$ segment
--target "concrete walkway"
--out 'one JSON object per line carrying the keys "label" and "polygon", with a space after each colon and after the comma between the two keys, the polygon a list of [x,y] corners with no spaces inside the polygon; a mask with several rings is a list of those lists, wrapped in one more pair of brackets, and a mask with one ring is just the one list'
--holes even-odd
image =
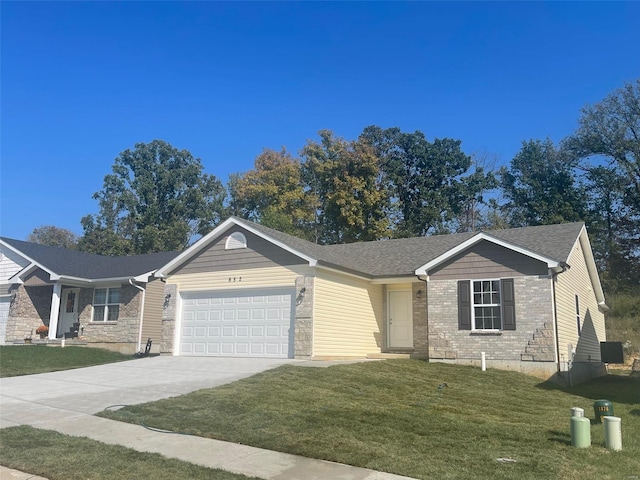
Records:
{"label": "concrete walkway", "polygon": [[[202,388],[208,388],[249,376],[288,363],[302,366],[306,362],[290,360],[175,357],[155,357],[125,362],[54,373],[0,379],[0,427],[24,425],[53,430],[69,435],[87,437],[104,443],[120,445],[140,451],[151,452],[212,468],[216,468],[270,480],[392,480],[409,478],[366,469],[199,437],[151,431],[143,427],[92,416],[106,407],[117,404],[135,404],[178,395]],[[6,477],[11,478],[38,478],[27,474],[26,477]],[[0,470],[4,480],[6,471]]]}

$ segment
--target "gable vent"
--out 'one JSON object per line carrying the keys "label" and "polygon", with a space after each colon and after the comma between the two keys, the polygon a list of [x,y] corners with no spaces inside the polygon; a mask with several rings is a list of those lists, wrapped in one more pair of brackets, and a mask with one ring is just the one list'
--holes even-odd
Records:
{"label": "gable vent", "polygon": [[225,245],[225,250],[238,249],[247,248],[247,242],[246,238],[244,234],[240,232],[233,232],[227,239]]}

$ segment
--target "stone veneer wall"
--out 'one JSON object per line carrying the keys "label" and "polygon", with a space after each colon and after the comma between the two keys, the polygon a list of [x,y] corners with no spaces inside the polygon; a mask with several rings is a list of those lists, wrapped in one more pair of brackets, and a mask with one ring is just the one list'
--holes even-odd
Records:
{"label": "stone veneer wall", "polygon": [[36,337],[35,331],[37,327],[43,324],[48,325],[49,321],[51,301],[51,297],[53,292],[53,286],[34,286],[26,287],[21,285],[17,288],[12,289],[10,293],[15,295],[11,303],[9,311],[9,316],[7,320],[5,342],[12,342],[16,340],[22,340],[29,336]]}
{"label": "stone veneer wall", "polygon": [[[315,278],[310,276],[301,276],[296,278],[295,291],[296,298],[295,303],[294,330],[293,344],[294,354],[294,358],[310,358],[313,354],[313,315],[314,293],[314,284]],[[303,288],[305,289],[304,295],[300,293]]]}
{"label": "stone veneer wall", "polygon": [[140,321],[141,300],[142,294],[138,289],[130,285],[121,285],[121,292],[119,316],[118,321],[92,322],[92,313],[93,289],[81,289],[79,304],[80,320],[83,336],[87,342],[96,343],[105,343],[134,344],[134,350],[138,340]]}
{"label": "stone veneer wall", "polygon": [[414,350],[412,356],[414,358],[428,358],[430,350],[429,345],[428,326],[428,312],[427,308],[428,296],[425,282],[412,283],[412,300],[413,322],[413,338]]}
{"label": "stone veneer wall", "polygon": [[160,348],[160,353],[169,354],[174,353],[174,347],[175,331],[177,308],[177,285],[165,284],[165,300],[163,305],[162,326],[162,336]]}
{"label": "stone veneer wall", "polygon": [[475,364],[480,364],[481,352],[485,352],[488,367],[512,369],[544,376],[554,374],[557,369],[555,362],[555,346],[549,338],[554,339],[551,280],[548,276],[523,276],[514,278],[514,292],[516,303],[516,330],[484,334],[458,328],[457,280],[430,280],[428,286],[429,354],[430,359]]}

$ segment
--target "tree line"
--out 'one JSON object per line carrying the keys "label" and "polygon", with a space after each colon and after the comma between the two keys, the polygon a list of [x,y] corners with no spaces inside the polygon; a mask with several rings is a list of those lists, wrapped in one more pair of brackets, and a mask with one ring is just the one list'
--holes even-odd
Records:
{"label": "tree line", "polygon": [[429,140],[422,131],[404,132],[397,128],[366,127],[356,139],[344,139],[327,130],[319,131],[319,141],[309,140],[297,155],[285,150],[265,149],[256,157],[253,170],[232,175],[226,185],[213,175],[205,173],[201,160],[160,140],[137,144],[133,150],[127,149],[116,158],[111,173],[105,176],[102,190],[93,194],[100,212],[82,217],[83,236],[77,238],[70,232],[53,226],[37,227],[27,240],[76,248],[83,251],[109,255],[122,255],[184,249],[196,237],[206,234],[228,215],[236,215],[320,244],[342,243],[581,221],[586,223],[603,282],[609,292],[633,288],[640,284],[640,79],[614,91],[601,101],[582,110],[575,132],[555,145],[550,139],[528,139],[508,165],[498,168],[488,155],[464,153],[460,140],[446,138]]}

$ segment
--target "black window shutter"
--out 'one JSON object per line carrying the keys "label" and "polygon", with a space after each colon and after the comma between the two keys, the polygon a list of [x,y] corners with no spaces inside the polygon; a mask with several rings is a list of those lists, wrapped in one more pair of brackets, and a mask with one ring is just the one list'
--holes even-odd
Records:
{"label": "black window shutter", "polygon": [[516,330],[515,300],[514,295],[514,279],[501,279],[502,306],[503,326],[503,330]]}
{"label": "black window shutter", "polygon": [[471,305],[470,280],[462,280],[458,282],[458,310],[459,330],[471,330]]}

